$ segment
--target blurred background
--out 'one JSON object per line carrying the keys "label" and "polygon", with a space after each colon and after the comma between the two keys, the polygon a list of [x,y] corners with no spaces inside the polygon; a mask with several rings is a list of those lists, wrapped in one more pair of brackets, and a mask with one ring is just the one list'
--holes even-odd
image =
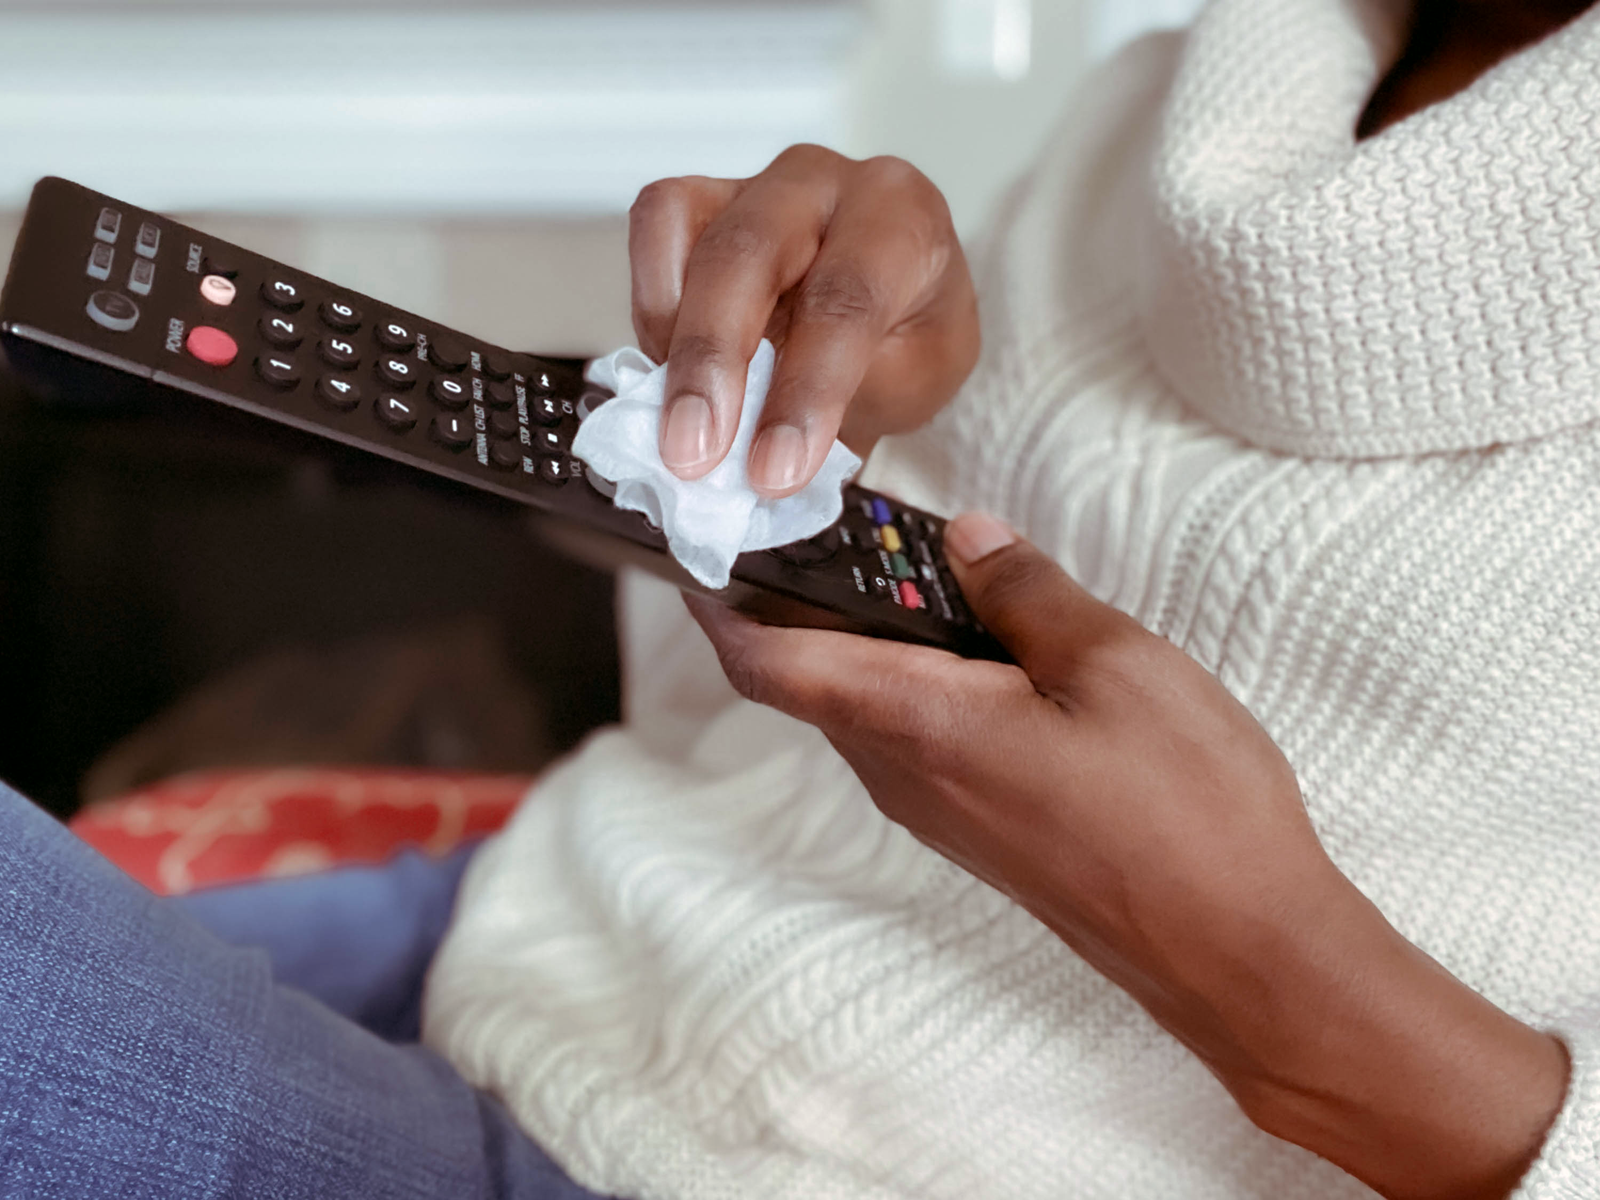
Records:
{"label": "blurred background", "polygon": [[[7,257],[31,185],[41,174],[63,175],[474,334],[517,349],[591,355],[630,341],[625,213],[640,185],[667,175],[748,176],[791,142],[820,142],[852,155],[901,154],[943,188],[964,238],[975,236],[1001,191],[1028,163],[1089,66],[1147,28],[1186,22],[1197,0],[475,0],[444,6],[412,0],[0,1],[0,253]],[[0,776],[59,813],[192,768],[326,762],[528,773],[618,711],[618,663],[611,631],[611,581],[551,555],[515,524],[497,524],[447,498],[146,413],[76,403],[67,411],[30,404],[0,366]]]}

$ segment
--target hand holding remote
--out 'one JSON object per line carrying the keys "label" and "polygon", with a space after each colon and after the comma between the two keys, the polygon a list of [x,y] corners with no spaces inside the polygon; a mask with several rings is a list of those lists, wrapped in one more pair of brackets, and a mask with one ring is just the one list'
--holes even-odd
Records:
{"label": "hand holding remote", "polygon": [[975,291],[943,197],[925,176],[897,158],[854,161],[818,146],[794,146],[761,173],[746,181],[691,177],[660,181],[645,188],[632,208],[630,230],[634,322],[642,350],[669,368],[661,441],[662,459],[683,479],[704,476],[727,454],[737,428],[746,366],[764,334],[780,347],[771,393],[751,450],[750,479],[757,491],[775,497],[794,493],[814,476],[837,436],[864,458],[880,436],[918,428],[946,404],[976,364],[980,341]]}
{"label": "hand holding remote", "polygon": [[739,692],[821,728],[885,813],[930,846],[1029,909],[1079,955],[1128,993],[1214,1073],[1258,1126],[1326,1157],[1388,1197],[1504,1197],[1527,1167],[1562,1102],[1567,1066],[1561,1044],[1493,1006],[1408,942],[1329,860],[1308,817],[1294,773],[1265,731],[1215,679],[1179,649],[1083,591],[1053,562],[991,518],[968,515],[946,527],[946,553],[973,611],[1011,652],[1018,666],[968,661],[934,650],[811,630],[763,627],[701,599],[690,602]]}

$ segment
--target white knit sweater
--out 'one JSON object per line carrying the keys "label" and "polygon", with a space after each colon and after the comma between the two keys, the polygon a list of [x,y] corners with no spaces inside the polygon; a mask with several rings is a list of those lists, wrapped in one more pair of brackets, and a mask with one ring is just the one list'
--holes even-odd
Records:
{"label": "white knit sweater", "polygon": [[[1374,0],[1218,0],[1189,35],[1144,41],[1093,79],[1039,167],[1004,209],[980,270],[987,351],[973,382],[928,430],[879,451],[868,481],[945,512],[980,506],[1008,517],[1094,591],[1196,656],[1254,712],[1294,764],[1319,835],[1337,864],[1415,942],[1506,1011],[1564,1036],[1574,1058],[1569,1097],[1520,1200],[1600,1197],[1600,427],[1600,27],[1600,10],[1496,69],[1465,92],[1358,146],[1351,137],[1361,107],[1396,50],[1404,5]],[[475,866],[431,983],[426,1034],[469,1078],[501,1094],[529,1131],[583,1183],[624,1196],[693,1200],[944,1197],[1327,1198],[1369,1194],[1334,1167],[1254,1129],[1199,1063],[1025,913],[888,824],[818,733],[733,696],[677,602],[652,585],[629,585],[627,613],[628,725],[599,735],[548,777]]]}

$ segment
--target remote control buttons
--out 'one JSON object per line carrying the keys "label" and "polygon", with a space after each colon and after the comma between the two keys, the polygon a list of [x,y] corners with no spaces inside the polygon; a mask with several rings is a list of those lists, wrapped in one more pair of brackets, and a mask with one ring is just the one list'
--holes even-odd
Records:
{"label": "remote control buttons", "polygon": [[496,351],[486,351],[481,354],[482,373],[492,380],[503,381],[508,380],[512,372],[512,365],[508,356]]}
{"label": "remote control buttons", "polygon": [[531,419],[541,425],[553,426],[559,424],[563,414],[559,402],[549,394],[530,397],[529,409]]}
{"label": "remote control buttons", "polygon": [[273,346],[283,349],[292,349],[298,346],[303,339],[303,334],[297,322],[285,316],[274,316],[269,314],[262,317],[258,323],[258,329],[262,337]]}
{"label": "remote control buttons", "polygon": [[518,441],[510,439],[495,440],[490,449],[489,458],[491,465],[502,470],[515,470],[522,465],[522,447]]}
{"label": "remote control buttons", "polygon": [[509,409],[515,404],[515,391],[511,384],[504,382],[491,382],[486,389],[486,396],[489,406],[496,409]]}
{"label": "remote control buttons", "polygon": [[540,461],[538,474],[542,480],[550,484],[559,485],[565,483],[573,473],[570,464],[565,460],[552,457],[545,457]]}
{"label": "remote control buttons", "polygon": [[226,252],[213,250],[203,256],[201,264],[202,274],[220,276],[230,281],[236,280],[241,270],[235,260],[228,256]]}
{"label": "remote control buttons", "polygon": [[455,373],[461,371],[469,362],[469,352],[465,346],[456,339],[444,335],[440,335],[430,340],[428,347],[428,359],[440,370],[447,373]]}
{"label": "remote control buttons", "polygon": [[161,238],[161,232],[158,226],[150,222],[143,222],[140,227],[135,244],[135,250],[138,255],[148,259],[153,259],[158,251]]}
{"label": "remote control buttons", "polygon": [[388,428],[397,433],[405,433],[414,428],[417,418],[413,403],[395,394],[384,394],[379,396],[375,402],[374,411],[379,421]]}
{"label": "remote control buttons", "polygon": [[393,356],[381,358],[378,364],[378,374],[387,384],[399,390],[407,390],[414,386],[418,373],[418,365],[413,361]]}
{"label": "remote control buttons", "polygon": [[416,345],[416,333],[408,326],[395,320],[377,325],[377,340],[384,348],[399,353],[409,352]]}
{"label": "remote control buttons", "polygon": [[871,515],[876,524],[883,526],[891,525],[893,521],[893,514],[887,502],[881,498],[875,498],[870,501],[871,509]]}
{"label": "remote control buttons", "polygon": [[135,259],[131,269],[127,286],[129,291],[137,295],[148,296],[152,290],[155,274],[155,265],[152,261],[145,259]]}
{"label": "remote control buttons", "polygon": [[813,567],[826,564],[836,556],[841,545],[836,530],[830,527],[812,538],[803,540],[773,549],[771,553],[780,560],[802,567]]}
{"label": "remote control buttons", "polygon": [[360,403],[361,393],[359,386],[349,379],[333,375],[323,375],[318,381],[316,392],[318,399],[329,407],[341,412],[353,411]]}
{"label": "remote control buttons", "polygon": [[86,269],[86,274],[91,278],[102,281],[109,280],[115,255],[112,246],[104,242],[97,242],[92,249]]}
{"label": "remote control buttons", "polygon": [[892,525],[881,525],[879,529],[881,541],[884,549],[892,554],[899,553],[904,546],[898,530]]}
{"label": "remote control buttons", "polygon": [[454,411],[464,409],[469,399],[468,387],[459,380],[443,376],[439,376],[434,379],[429,388],[430,395],[434,402],[444,409]]}
{"label": "remote control buttons", "polygon": [[560,436],[554,429],[539,429],[532,432],[532,442],[535,447],[547,453],[564,453],[566,448]]}
{"label": "remote control buttons", "polygon": [[901,581],[898,586],[899,594],[902,602],[906,608],[913,610],[925,607],[923,597],[914,584],[909,581]]}
{"label": "remote control buttons", "polygon": [[343,369],[350,369],[360,364],[361,354],[351,340],[338,337],[329,337],[321,340],[319,344],[319,352],[323,360],[330,365]]}
{"label": "remote control buttons", "polygon": [[190,330],[185,342],[185,348],[196,359],[213,367],[224,368],[232,364],[238,353],[238,346],[234,339],[222,330],[207,326],[196,326]]}
{"label": "remote control buttons", "polygon": [[236,296],[236,287],[230,279],[220,274],[208,274],[200,281],[199,290],[202,298],[213,305],[222,306],[230,306]]}
{"label": "remote control buttons", "polygon": [[120,333],[131,331],[138,322],[140,311],[136,303],[119,292],[104,290],[95,292],[89,299],[86,309],[88,316],[105,329]]}
{"label": "remote control buttons", "polygon": [[290,390],[297,386],[301,378],[300,370],[294,360],[285,356],[275,355],[264,355],[256,359],[255,365],[257,374],[263,381],[276,388]]}
{"label": "remote control buttons", "polygon": [[304,300],[299,286],[280,277],[269,279],[263,283],[261,290],[262,300],[283,312],[296,312],[303,306]]}
{"label": "remote control buttons", "polygon": [[497,436],[506,437],[518,437],[520,427],[518,419],[515,413],[503,411],[495,411],[491,413],[489,421],[491,432]]}
{"label": "remote control buttons", "polygon": [[470,423],[467,418],[459,414],[441,413],[434,417],[430,427],[430,431],[434,439],[452,451],[460,451],[472,443],[473,435]]}
{"label": "remote control buttons", "polygon": [[96,224],[95,235],[97,240],[113,245],[118,239],[122,219],[122,215],[117,209],[106,207],[101,210]]}
{"label": "remote control buttons", "polygon": [[359,309],[347,300],[337,299],[326,299],[319,305],[319,312],[324,323],[332,328],[343,332],[352,333],[358,330],[362,323],[362,315]]}

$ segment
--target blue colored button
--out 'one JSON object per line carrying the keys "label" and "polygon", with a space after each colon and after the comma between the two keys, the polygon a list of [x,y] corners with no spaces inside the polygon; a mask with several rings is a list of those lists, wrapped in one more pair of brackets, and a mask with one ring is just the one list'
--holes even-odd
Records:
{"label": "blue colored button", "polygon": [[879,497],[872,501],[873,514],[875,522],[880,525],[892,524],[893,515],[888,503]]}

